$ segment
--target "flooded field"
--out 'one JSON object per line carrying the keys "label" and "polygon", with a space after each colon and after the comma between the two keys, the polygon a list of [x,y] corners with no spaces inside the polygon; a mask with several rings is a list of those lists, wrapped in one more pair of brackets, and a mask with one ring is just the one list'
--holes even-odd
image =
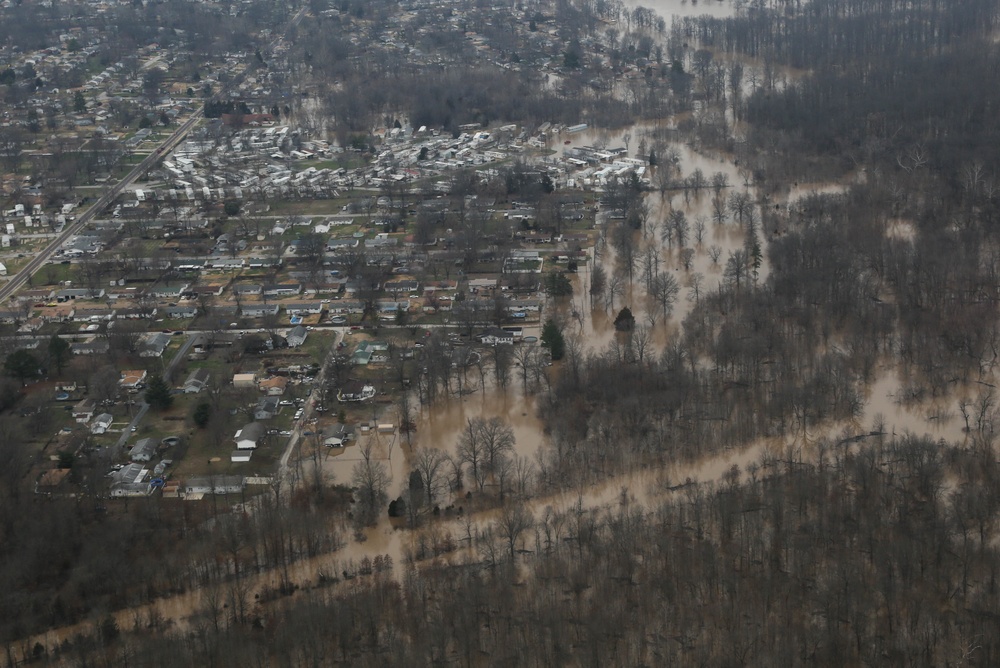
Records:
{"label": "flooded field", "polygon": [[688,17],[708,15],[718,18],[722,18],[734,15],[737,7],[747,3],[743,0],[625,0],[626,7],[631,9],[642,6],[652,9],[665,18],[669,23],[673,17]]}

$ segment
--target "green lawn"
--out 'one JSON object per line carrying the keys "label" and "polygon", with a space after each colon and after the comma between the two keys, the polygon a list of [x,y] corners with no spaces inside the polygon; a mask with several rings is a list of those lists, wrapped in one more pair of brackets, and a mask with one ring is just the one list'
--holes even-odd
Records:
{"label": "green lawn", "polygon": [[35,275],[30,283],[37,286],[54,286],[68,280],[73,280],[77,278],[78,271],[75,264],[48,263]]}

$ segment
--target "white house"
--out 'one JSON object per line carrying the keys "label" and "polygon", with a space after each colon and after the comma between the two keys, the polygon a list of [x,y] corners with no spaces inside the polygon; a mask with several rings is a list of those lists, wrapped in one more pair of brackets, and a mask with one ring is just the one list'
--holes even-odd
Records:
{"label": "white house", "polygon": [[130,453],[130,459],[134,462],[149,462],[152,458],[156,456],[158,449],[158,442],[153,438],[143,438],[136,442]]}
{"label": "white house", "polygon": [[113,422],[113,416],[108,413],[103,413],[94,418],[91,427],[91,432],[94,434],[104,434]]}
{"label": "white house", "polygon": [[262,425],[257,422],[251,422],[236,432],[234,439],[238,450],[255,449],[264,431]]}
{"label": "white house", "polygon": [[344,447],[347,441],[353,437],[353,428],[343,424],[339,424],[326,432],[326,437],[323,443],[328,447]]}
{"label": "white house", "polygon": [[184,384],[183,391],[189,394],[193,393],[197,394],[206,387],[210,379],[210,372],[204,368],[199,368],[191,372]]}
{"label": "white house", "polygon": [[85,424],[90,421],[93,417],[97,407],[96,402],[92,399],[84,399],[77,403],[73,408],[72,416],[77,422]]}
{"label": "white house", "polygon": [[484,332],[477,336],[480,342],[486,345],[511,345],[515,342],[513,333],[504,330],[496,327],[489,327]]}
{"label": "white house", "polygon": [[239,493],[244,489],[246,482],[244,476],[234,475],[219,475],[217,476],[197,476],[189,478],[185,483],[183,487],[185,495],[204,494],[230,494]]}

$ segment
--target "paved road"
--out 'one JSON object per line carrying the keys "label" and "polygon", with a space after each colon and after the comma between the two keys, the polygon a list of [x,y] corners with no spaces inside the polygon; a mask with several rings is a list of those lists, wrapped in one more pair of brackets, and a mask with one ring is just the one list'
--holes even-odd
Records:
{"label": "paved road", "polygon": [[[283,479],[287,473],[289,458],[300,440],[302,429],[312,417],[319,392],[312,391],[303,405],[303,416],[292,426],[292,434],[279,460],[276,475],[279,479]],[[311,384],[313,388],[318,388],[323,386],[329,365],[333,357],[337,352],[337,341],[336,336],[330,347],[322,367]],[[343,339],[342,332],[339,340]]]}
{"label": "paved road", "polygon": [[78,233],[89,221],[102,211],[126,188],[147,171],[165,154],[172,150],[183,140],[202,116],[204,110],[197,110],[160,145],[158,149],[145,158],[137,165],[119,182],[106,190],[92,205],[40,252],[34,258],[0,289],[0,302],[6,300],[45,264],[56,250],[72,236]]}
{"label": "paved road", "polygon": [[[139,429],[138,427],[150,406],[144,401],[140,402],[138,411],[123,431],[116,445],[116,456],[124,451],[125,445],[132,434]],[[185,358],[196,337],[191,334],[178,351],[164,371],[163,378],[170,383],[179,361]]]}
{"label": "paved road", "polygon": [[[106,189],[96,202],[92,205],[61,233],[10,280],[0,288],[0,303],[6,300],[45,264],[57,249],[72,236],[77,233],[92,219],[103,210],[125,189],[180,143],[203,116],[203,109],[198,109],[180,126],[153,152],[144,159],[116,184]],[[305,15],[307,6],[303,6],[290,20],[282,34],[274,39],[268,46],[271,51],[286,37],[291,28],[299,23]],[[231,90],[240,84],[254,67],[252,62],[235,79],[227,90]]]}

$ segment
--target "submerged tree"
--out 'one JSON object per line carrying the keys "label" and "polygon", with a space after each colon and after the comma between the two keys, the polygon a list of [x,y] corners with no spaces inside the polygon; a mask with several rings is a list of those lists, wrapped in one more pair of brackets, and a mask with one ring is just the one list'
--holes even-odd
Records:
{"label": "submerged tree", "polygon": [[636,320],[631,310],[626,306],[621,309],[614,321],[615,328],[619,331],[631,331],[635,326]]}
{"label": "submerged tree", "polygon": [[541,345],[549,350],[552,360],[555,361],[562,359],[565,353],[565,340],[561,329],[556,321],[552,319],[548,319],[543,328],[541,336]]}

